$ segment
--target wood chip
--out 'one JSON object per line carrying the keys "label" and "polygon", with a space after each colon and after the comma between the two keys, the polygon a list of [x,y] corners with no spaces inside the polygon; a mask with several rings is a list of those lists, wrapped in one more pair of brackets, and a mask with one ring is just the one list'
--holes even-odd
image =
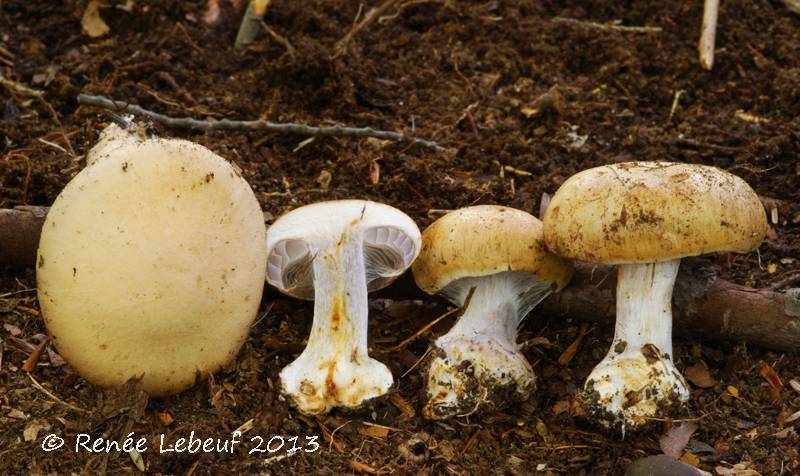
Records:
{"label": "wood chip", "polygon": [[413,418],[416,414],[415,410],[411,404],[398,393],[391,393],[389,396],[389,401],[400,411],[409,418]]}
{"label": "wood chip", "polygon": [[710,388],[717,384],[706,365],[701,361],[689,367],[684,370],[684,375],[691,383],[700,388]]}
{"label": "wood chip", "polygon": [[100,16],[100,2],[96,0],[90,0],[85,9],[81,21],[81,25],[86,33],[93,38],[102,36],[109,32],[110,28]]}
{"label": "wood chip", "polygon": [[387,437],[389,433],[389,428],[380,426],[363,426],[357,430],[361,435],[382,439]]}

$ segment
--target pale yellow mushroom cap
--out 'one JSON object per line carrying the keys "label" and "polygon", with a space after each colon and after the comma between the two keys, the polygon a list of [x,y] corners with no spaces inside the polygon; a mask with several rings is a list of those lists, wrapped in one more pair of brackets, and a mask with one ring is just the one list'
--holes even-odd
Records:
{"label": "pale yellow mushroom cap", "polygon": [[547,247],[556,254],[582,261],[613,264],[659,262],[712,252],[747,252],[753,250],[763,241],[767,228],[766,214],[758,196],[744,180],[718,168],[700,165],[660,162],[631,162],[598,167],[582,171],[567,180],[552,198],[544,218],[544,234]]}
{"label": "pale yellow mushroom cap", "polygon": [[429,293],[437,293],[451,283],[462,278],[486,276],[506,271],[528,272],[541,281],[555,284],[559,289],[566,285],[573,273],[572,263],[547,251],[543,241],[542,222],[526,212],[508,207],[492,205],[482,205],[459,209],[444,215],[429,226],[422,234],[422,251],[412,266],[415,281],[420,288]]}
{"label": "pale yellow mushroom cap", "polygon": [[198,374],[217,371],[232,360],[245,340],[261,300],[266,262],[265,244],[266,236],[262,211],[250,187],[229,162],[200,145],[181,140],[150,139],[110,148],[91,165],[76,175],[56,199],[44,223],[38,254],[37,276],[39,300],[47,328],[59,352],[85,379],[100,386],[119,386],[133,376],[143,376],[143,388],[154,396],[173,394],[193,385]]}

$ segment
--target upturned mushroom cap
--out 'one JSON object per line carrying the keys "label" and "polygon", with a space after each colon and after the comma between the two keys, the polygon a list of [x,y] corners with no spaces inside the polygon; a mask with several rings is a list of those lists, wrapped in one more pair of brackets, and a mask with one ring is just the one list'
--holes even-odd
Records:
{"label": "upturned mushroom cap", "polygon": [[717,168],[701,165],[660,162],[629,162],[597,167],[580,172],[567,180],[552,198],[544,218],[544,235],[548,248],[558,255],[589,262],[615,264],[659,262],[712,252],[749,252],[760,244],[767,230],[766,214],[757,195],[743,179]]}
{"label": "upturned mushroom cap", "polygon": [[462,278],[486,276],[506,271],[518,271],[532,274],[541,281],[551,283],[559,289],[566,285],[574,272],[570,262],[548,251],[544,245],[541,221],[524,211],[498,205],[481,205],[456,210],[443,216],[430,225],[422,234],[422,252],[412,267],[416,283],[422,289],[431,294],[437,293],[452,283]]}
{"label": "upturned mushroom cap", "polygon": [[156,396],[176,393],[192,385],[198,373],[215,372],[232,360],[246,337],[256,315],[263,289],[266,255],[264,248],[265,226],[260,206],[247,183],[227,161],[200,145],[181,140],[152,139],[116,147],[73,178],[58,197],[46,217],[39,245],[37,275],[39,300],[45,322],[58,351],[88,381],[103,386],[119,386],[132,377],[142,376],[143,389]]}
{"label": "upturned mushroom cap", "polygon": [[408,268],[420,252],[420,232],[413,220],[400,210],[385,204],[362,200],[337,200],[307,205],[293,210],[281,216],[269,229],[267,235],[267,250],[268,254],[267,281],[286,294],[296,298],[314,300],[313,274],[311,265],[317,252],[326,245],[336,243],[343,233],[363,232],[368,291],[376,291],[388,285]]}

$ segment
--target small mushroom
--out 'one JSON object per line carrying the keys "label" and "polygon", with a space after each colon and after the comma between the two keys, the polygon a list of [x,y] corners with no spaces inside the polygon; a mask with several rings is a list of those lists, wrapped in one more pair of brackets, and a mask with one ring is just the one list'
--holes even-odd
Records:
{"label": "small mushroom", "polygon": [[314,300],[314,319],[307,345],[298,358],[280,372],[283,392],[291,398],[302,412],[309,414],[325,413],[335,407],[357,407],[367,400],[385,394],[393,383],[392,375],[385,365],[367,355],[368,308],[367,293],[385,287],[411,265],[420,251],[420,231],[410,217],[391,206],[364,200],[343,200],[312,204],[294,210],[280,217],[269,229],[267,235],[268,262],[267,281],[281,291],[296,298]]}
{"label": "small mushroom", "polygon": [[423,409],[424,416],[431,419],[442,419],[500,407],[512,402],[526,400],[535,387],[535,376],[530,365],[520,352],[516,340],[519,326],[525,315],[554,290],[562,288],[569,280],[573,271],[572,264],[547,251],[544,246],[541,221],[526,212],[502,206],[485,205],[459,209],[438,219],[424,231],[422,252],[412,268],[417,285],[430,294],[439,293],[458,306],[466,306],[461,317],[448,333],[435,340],[427,373],[427,402]]}
{"label": "small mushroom", "polygon": [[46,217],[39,244],[37,275],[39,301],[46,326],[59,352],[84,378],[97,385],[115,387],[141,375],[144,390],[154,396],[173,394],[193,385],[198,375],[216,372],[232,360],[247,337],[250,325],[257,313],[263,291],[266,254],[263,245],[266,235],[262,211],[250,187],[229,162],[202,146],[184,140],[132,138],[115,124],[102,133],[98,150],[91,151],[92,163],[75,176],[59,195]]}
{"label": "small mushroom", "polygon": [[662,162],[631,162],[599,167],[583,171],[568,179],[553,196],[544,219],[545,242],[552,252],[577,260],[619,265],[618,273],[615,336],[607,356],[588,376],[581,399],[590,415],[606,427],[622,430],[637,427],[689,399],[687,383],[673,364],[671,296],[681,258],[715,252],[747,252],[756,248],[765,236],[767,225],[765,212],[755,192],[740,178],[714,167]]}

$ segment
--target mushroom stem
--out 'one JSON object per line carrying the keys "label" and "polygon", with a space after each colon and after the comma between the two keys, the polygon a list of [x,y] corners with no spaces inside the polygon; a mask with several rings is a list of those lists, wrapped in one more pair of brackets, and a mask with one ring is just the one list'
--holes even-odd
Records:
{"label": "mushroom stem", "polygon": [[672,359],[672,324],[671,297],[680,259],[656,263],[619,265],[617,292],[617,317],[614,340],[608,354],[595,368],[588,377],[582,397],[590,413],[605,426],[625,431],[625,427],[636,427],[645,424],[649,417],[654,417],[667,407],[687,401],[689,396],[688,388],[683,378],[674,366]]}
{"label": "mushroom stem", "polygon": [[284,390],[295,402],[302,412],[310,414],[324,413],[337,406],[358,407],[364,400],[384,394],[393,383],[391,373],[385,365],[369,357],[367,351],[368,301],[362,236],[351,229],[347,231],[333,244],[314,258],[313,267],[315,292],[314,319],[307,346],[297,359],[281,371],[281,378]]}
{"label": "mushroom stem", "polygon": [[453,303],[464,305],[471,288],[475,288],[463,314],[450,331],[435,341],[433,356],[428,372],[427,394],[429,399],[423,410],[426,418],[441,419],[475,412],[482,406],[502,406],[507,403],[526,399],[535,387],[535,374],[524,356],[520,353],[516,342],[519,324],[526,314],[552,291],[551,285],[535,281],[528,273],[504,272],[485,277],[461,279],[442,291]]}
{"label": "mushroom stem", "polygon": [[[613,345],[605,359],[617,358],[623,354],[637,353],[645,345],[654,345],[663,355],[672,356],[672,323],[671,300],[673,288],[681,260],[672,260],[660,263],[634,264],[621,265],[618,272],[617,293],[617,316]],[[625,351],[621,353],[614,351],[618,343],[627,343]]]}

